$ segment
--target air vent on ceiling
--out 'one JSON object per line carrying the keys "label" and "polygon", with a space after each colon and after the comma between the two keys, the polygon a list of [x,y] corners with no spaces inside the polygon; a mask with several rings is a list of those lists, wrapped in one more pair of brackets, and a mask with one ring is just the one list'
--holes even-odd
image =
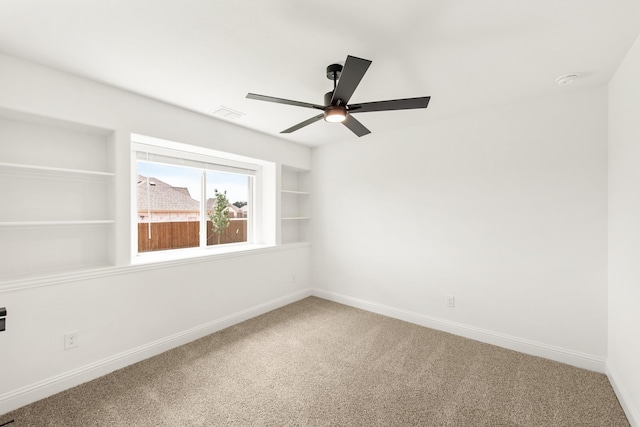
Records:
{"label": "air vent on ceiling", "polygon": [[216,117],[228,120],[236,120],[240,118],[246,114],[236,111],[224,106],[221,106],[215,110],[212,114]]}

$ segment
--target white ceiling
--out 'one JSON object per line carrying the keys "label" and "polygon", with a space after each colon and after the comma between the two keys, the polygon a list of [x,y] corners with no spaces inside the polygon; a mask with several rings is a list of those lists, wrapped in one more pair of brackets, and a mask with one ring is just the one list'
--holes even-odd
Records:
{"label": "white ceiling", "polygon": [[[378,0],[311,1],[163,0],[1,0],[0,5],[0,51],[18,56],[209,115],[221,105],[246,114],[234,123],[310,146],[357,137],[344,126],[320,121],[285,137],[278,132],[317,114],[316,110],[244,99],[248,92],[322,104],[323,94],[333,88],[324,72],[330,63],[343,63],[348,54],[374,61],[350,102],[364,102],[431,95],[432,99],[427,110],[363,113],[357,118],[375,134],[453,115],[607,82],[640,30],[640,1],[630,0],[406,0],[397,2]],[[576,71],[583,77],[569,87],[557,87],[555,78]]]}

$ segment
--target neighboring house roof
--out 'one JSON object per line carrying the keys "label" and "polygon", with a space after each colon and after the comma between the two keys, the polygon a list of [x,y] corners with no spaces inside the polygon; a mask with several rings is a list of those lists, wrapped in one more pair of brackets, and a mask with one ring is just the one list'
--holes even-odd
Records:
{"label": "neighboring house roof", "polygon": [[190,198],[190,193],[187,187],[171,187],[175,190],[183,193],[189,196]]}
{"label": "neighboring house roof", "polygon": [[183,187],[174,187],[154,177],[149,177],[149,185],[147,188],[147,177],[138,174],[137,191],[137,205],[138,211],[145,211],[149,209],[152,211],[192,211],[199,212],[201,203],[191,197],[187,188]]}
{"label": "neighboring house roof", "polygon": [[213,210],[217,203],[217,199],[215,198],[208,198],[206,204],[207,211]]}
{"label": "neighboring house roof", "polygon": [[[217,204],[217,199],[215,198],[210,198],[208,199],[207,200],[207,211],[209,212],[215,209],[215,207]],[[229,212],[232,212],[237,215],[240,211],[236,206],[229,203],[227,206]]]}

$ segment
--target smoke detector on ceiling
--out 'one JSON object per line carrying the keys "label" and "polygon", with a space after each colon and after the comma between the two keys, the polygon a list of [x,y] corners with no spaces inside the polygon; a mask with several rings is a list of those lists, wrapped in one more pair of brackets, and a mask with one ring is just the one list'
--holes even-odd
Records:
{"label": "smoke detector on ceiling", "polygon": [[576,73],[572,73],[570,74],[564,75],[557,78],[556,81],[559,86],[563,86],[572,84],[574,81],[580,77],[580,74]]}

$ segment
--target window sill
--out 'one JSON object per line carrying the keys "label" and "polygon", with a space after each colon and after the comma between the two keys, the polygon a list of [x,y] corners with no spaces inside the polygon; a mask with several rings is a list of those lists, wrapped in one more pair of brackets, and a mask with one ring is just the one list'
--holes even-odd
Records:
{"label": "window sill", "polygon": [[177,261],[213,257],[232,256],[236,256],[243,253],[250,253],[257,250],[273,247],[273,245],[264,245],[240,243],[217,246],[219,245],[212,246],[205,248],[189,248],[173,250],[166,250],[150,252],[146,252],[139,254],[131,260],[131,265],[142,265],[151,263]]}

